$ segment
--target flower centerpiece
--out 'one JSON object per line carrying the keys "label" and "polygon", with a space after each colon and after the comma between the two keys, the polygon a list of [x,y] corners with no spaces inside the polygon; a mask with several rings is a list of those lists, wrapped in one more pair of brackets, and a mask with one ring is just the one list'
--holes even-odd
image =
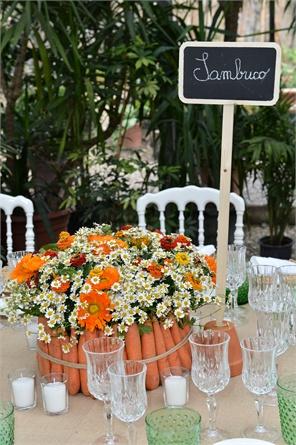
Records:
{"label": "flower centerpiece", "polygon": [[[51,249],[42,249],[37,253],[25,255],[12,272],[7,288],[11,296],[7,304],[7,314],[10,322],[29,322],[33,316],[39,317],[38,334],[38,344],[40,349],[52,355],[59,350],[57,357],[69,362],[84,362],[80,353],[80,343],[93,336],[108,335],[116,335],[124,337],[126,341],[126,354],[129,359],[146,359],[153,355],[157,356],[174,346],[184,337],[191,324],[190,311],[194,311],[203,304],[216,301],[215,292],[215,260],[198,253],[188,237],[180,234],[164,235],[156,231],[144,231],[136,227],[126,226],[116,232],[112,232],[109,225],[96,225],[91,228],[81,228],[73,236],[66,232],[61,233],[57,242]],[[188,351],[185,344],[179,351],[174,351],[175,357],[182,356],[181,350]],[[39,363],[41,373],[49,370],[42,368],[44,356]],[[154,370],[160,368],[162,363],[160,359],[154,365]],[[159,386],[159,376],[155,381],[151,386]],[[75,369],[76,373],[81,374],[86,371]],[[171,359],[169,355],[162,360]]]}

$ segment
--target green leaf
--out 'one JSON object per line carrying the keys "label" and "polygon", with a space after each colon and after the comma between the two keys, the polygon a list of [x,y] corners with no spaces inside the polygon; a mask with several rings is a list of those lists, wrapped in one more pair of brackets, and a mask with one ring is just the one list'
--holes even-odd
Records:
{"label": "green leaf", "polygon": [[58,248],[56,243],[50,243],[46,244],[40,247],[40,252],[45,252],[47,250],[59,251],[59,248]]}
{"label": "green leaf", "polygon": [[138,325],[140,335],[147,334],[151,333],[152,331],[152,327],[150,326],[145,325],[141,324]]}

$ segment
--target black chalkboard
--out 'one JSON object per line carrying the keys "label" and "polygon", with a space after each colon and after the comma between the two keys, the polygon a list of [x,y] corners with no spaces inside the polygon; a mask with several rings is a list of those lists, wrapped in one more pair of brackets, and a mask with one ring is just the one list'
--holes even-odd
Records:
{"label": "black chalkboard", "polygon": [[278,98],[280,72],[280,50],[277,44],[271,43],[264,44],[232,43],[226,43],[186,42],[180,49],[179,80],[179,96],[182,101],[188,103],[245,103],[263,105],[271,105],[276,102]]}

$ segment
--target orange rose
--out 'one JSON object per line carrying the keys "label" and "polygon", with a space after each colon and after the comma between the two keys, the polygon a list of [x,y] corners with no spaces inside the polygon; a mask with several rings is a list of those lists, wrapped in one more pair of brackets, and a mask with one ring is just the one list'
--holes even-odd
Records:
{"label": "orange rose", "polygon": [[46,262],[39,257],[39,256],[31,254],[28,254],[23,257],[17,264],[15,268],[11,273],[10,278],[15,279],[20,283],[26,282],[27,281],[31,279],[37,273],[40,268],[40,267]]}
{"label": "orange rose", "polygon": [[69,234],[68,232],[62,231],[59,236],[59,240],[57,241],[57,245],[60,250],[64,250],[71,246],[75,238],[75,237]]}

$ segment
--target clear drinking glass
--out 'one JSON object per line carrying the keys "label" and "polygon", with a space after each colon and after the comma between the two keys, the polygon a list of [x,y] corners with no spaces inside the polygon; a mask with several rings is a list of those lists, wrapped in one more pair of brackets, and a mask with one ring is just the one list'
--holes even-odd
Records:
{"label": "clear drinking glass", "polygon": [[110,399],[111,395],[110,386],[110,380],[108,372],[108,367],[113,364],[122,360],[123,355],[124,343],[121,339],[113,337],[100,337],[86,342],[83,346],[87,361],[87,380],[89,392],[97,399],[104,402],[106,421],[107,419],[107,431],[105,435],[97,439],[93,444],[106,444],[111,445],[118,442],[118,436],[113,434],[112,421],[111,403]]}
{"label": "clear drinking glass", "polygon": [[222,430],[217,429],[216,424],[216,405],[215,394],[223,390],[228,385],[230,378],[230,370],[228,360],[228,348],[230,337],[227,333],[223,332],[208,330],[193,333],[189,338],[192,354],[192,365],[191,376],[194,384],[199,390],[207,394],[207,405],[209,413],[209,427],[201,432],[202,444],[211,444],[229,437],[228,433]]}
{"label": "clear drinking glass", "polygon": [[268,265],[254,265],[250,264],[248,270],[249,289],[248,298],[249,303],[252,309],[256,311],[265,312],[271,312],[275,311],[275,305],[273,297],[276,292],[277,288],[277,275],[276,270],[278,269],[274,266]]}
{"label": "clear drinking glass", "polygon": [[145,413],[147,406],[147,396],[145,384],[147,366],[139,361],[134,361],[122,361],[109,366],[108,371],[110,380],[111,394],[111,404],[112,414],[114,415],[120,420],[128,424],[128,429],[129,445],[136,445],[136,432],[134,426],[134,422],[141,418]]}
{"label": "clear drinking glass", "polygon": [[7,256],[7,261],[9,269],[13,269],[19,261],[22,258],[30,252],[24,251],[13,251],[15,252],[8,253]]}
{"label": "clear drinking glass", "polygon": [[227,285],[231,292],[231,309],[226,312],[226,319],[233,321],[237,325],[243,324],[246,320],[243,313],[243,309],[239,308],[237,300],[238,298],[238,289],[245,280],[246,276],[246,246],[228,245],[227,277]]}
{"label": "clear drinking glass", "polygon": [[279,437],[279,433],[276,429],[264,427],[263,418],[264,396],[270,392],[274,388],[277,378],[275,359],[276,345],[273,338],[258,337],[249,337],[242,340],[241,345],[243,356],[243,361],[242,380],[245,386],[250,392],[256,396],[255,400],[257,415],[257,423],[256,427],[250,427],[244,431],[244,436],[251,438],[269,441],[274,441]]}

